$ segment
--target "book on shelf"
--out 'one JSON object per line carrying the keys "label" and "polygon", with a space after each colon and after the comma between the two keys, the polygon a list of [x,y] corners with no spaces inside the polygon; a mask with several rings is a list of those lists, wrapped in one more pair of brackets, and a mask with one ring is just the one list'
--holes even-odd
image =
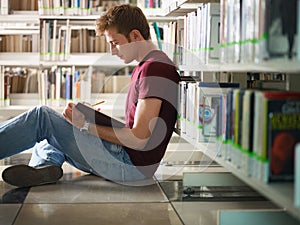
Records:
{"label": "book on shelf", "polygon": [[245,63],[260,62],[271,59],[295,59],[299,53],[299,34],[298,36],[299,24],[299,1],[295,0],[288,1],[282,0],[250,0],[246,1],[234,0],[221,0],[220,4],[221,14],[220,35],[221,53],[220,51],[221,62],[241,62]]}
{"label": "book on shelf", "polygon": [[197,115],[198,120],[197,121],[197,142],[214,142],[217,135],[222,137],[226,134],[222,133],[218,133],[218,130],[225,133],[225,126],[224,128],[226,117],[226,112],[224,113],[225,109],[221,107],[226,105],[228,103],[225,103],[226,99],[225,97],[228,89],[231,88],[238,88],[240,84],[235,83],[211,82],[198,82],[198,86],[199,86],[197,94],[198,98]]}
{"label": "book on shelf", "polygon": [[257,89],[267,89],[282,90],[286,90],[287,84],[285,80],[256,80],[251,83],[251,87]]}
{"label": "book on shelf", "polygon": [[161,8],[163,1],[161,0],[138,0],[137,3],[138,7],[143,8],[141,9],[146,9],[151,8],[149,9]]}
{"label": "book on shelf", "polygon": [[220,3],[207,3],[206,11],[205,12],[207,20],[206,23],[206,39],[204,48],[205,50],[205,62],[207,63],[218,62],[220,53],[219,46],[220,45],[219,38],[220,18]]}
{"label": "book on shelf", "polygon": [[266,1],[265,10],[266,29],[265,32],[267,36],[266,49],[265,48],[266,53],[265,54],[267,58],[281,58],[292,59],[296,58],[297,50],[297,33],[298,8],[299,0],[291,0],[287,1],[283,0],[272,0],[270,1]]}
{"label": "book on shelf", "polygon": [[152,25],[154,29],[156,39],[155,39],[160,50],[162,50],[162,40],[161,31],[160,27],[159,27],[157,22],[153,22]]}
{"label": "book on shelf", "polygon": [[14,34],[12,35],[4,35],[1,37],[0,44],[1,42],[0,48],[1,52],[38,52],[38,34]]}
{"label": "book on shelf", "polygon": [[294,149],[296,142],[299,142],[300,133],[299,132],[299,127],[297,127],[297,117],[299,121],[299,115],[300,93],[296,92],[278,91],[266,91],[255,90],[254,105],[254,120],[253,143],[253,167],[252,176],[259,180],[264,182],[292,180],[294,171],[293,167],[294,163]]}
{"label": "book on shelf", "polygon": [[296,207],[300,207],[300,143],[298,143],[295,147],[295,169],[294,178],[295,182],[294,191],[294,203]]}
{"label": "book on shelf", "polygon": [[242,119],[243,117],[241,128],[241,148],[243,152],[241,162],[241,168],[247,176],[252,176],[253,166],[253,140],[254,120],[253,122],[254,116],[254,90],[248,89],[246,89],[244,94],[242,106]]}
{"label": "book on shelf", "polygon": [[269,164],[267,168],[267,173],[264,178],[265,182],[275,181],[294,180],[295,154],[295,150],[296,144],[300,142],[300,93],[288,92],[265,92],[264,96],[266,103],[267,110],[266,111],[266,130],[267,136],[266,147],[263,148],[262,157],[267,159],[267,164]]}
{"label": "book on shelf", "polygon": [[[255,17],[256,9],[255,2],[261,2],[261,0],[249,0],[247,1],[242,1],[242,5],[241,24],[242,22],[241,31],[241,42],[242,40],[241,47],[241,62],[244,63],[253,62],[254,60],[254,42],[250,41],[250,40],[254,40],[255,36],[255,28],[256,28],[254,24],[255,22]],[[263,9],[257,8],[257,12]],[[259,15],[259,12],[256,14]]]}
{"label": "book on shelf", "polygon": [[182,43],[183,50],[181,50],[182,54],[182,64],[187,65],[196,65],[204,63],[211,63],[219,61],[220,49],[219,31],[220,23],[220,3],[204,3],[206,4],[199,5],[195,11],[187,13],[183,19],[184,31],[183,35],[177,36],[178,40],[177,41],[178,43]]}
{"label": "book on shelf", "polygon": [[1,11],[0,11],[2,15],[7,15],[9,12],[9,0],[1,0],[0,3]]}
{"label": "book on shelf", "polygon": [[[90,15],[92,11],[98,11],[95,9],[100,7],[99,2],[88,0],[79,0],[81,1],[73,0],[64,1],[58,0],[39,0],[38,3],[38,9],[39,15],[65,15],[69,16],[74,15],[78,15],[83,16]],[[104,4],[103,3],[104,1],[100,3]]]}
{"label": "book on shelf", "polygon": [[223,24],[220,25],[220,33],[221,53],[221,57],[220,61],[228,63],[239,62],[240,60],[240,44],[241,22],[242,24],[241,17],[241,2],[238,0],[223,0],[221,2],[220,15],[224,18],[220,18],[220,20]]}
{"label": "book on shelf", "polygon": [[69,20],[64,21],[53,19],[55,20],[49,19],[49,20],[45,19],[41,21],[41,23],[40,56],[41,60],[46,61],[64,61],[68,59],[70,55],[71,46],[71,29]]}
{"label": "book on shelf", "polygon": [[119,120],[118,120],[107,115],[95,109],[89,105],[79,102],[75,105],[76,109],[77,109],[85,115],[85,119],[89,122],[94,123],[98,125],[113,127],[117,128],[121,128],[125,126],[125,124]]}
{"label": "book on shelf", "polygon": [[178,119],[177,124],[179,131],[180,129],[180,134],[184,136],[186,133],[186,121],[187,99],[187,95],[188,83],[191,82],[195,82],[195,81],[192,77],[188,76],[183,76],[182,78],[181,76],[181,81],[179,83],[179,97],[178,114]]}

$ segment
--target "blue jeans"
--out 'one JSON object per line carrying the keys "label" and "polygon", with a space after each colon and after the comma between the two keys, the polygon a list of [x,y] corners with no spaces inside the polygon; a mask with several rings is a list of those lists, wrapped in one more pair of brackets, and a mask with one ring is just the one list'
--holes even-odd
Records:
{"label": "blue jeans", "polygon": [[33,153],[29,165],[34,167],[48,165],[62,165],[65,161],[82,171],[89,172],[113,181],[122,183],[138,181],[146,178],[132,163],[124,147],[110,143],[92,135],[82,132],[65,120],[63,116],[57,112],[46,106],[38,106],[14,118],[0,124],[0,159],[2,159],[16,154],[33,147]]}

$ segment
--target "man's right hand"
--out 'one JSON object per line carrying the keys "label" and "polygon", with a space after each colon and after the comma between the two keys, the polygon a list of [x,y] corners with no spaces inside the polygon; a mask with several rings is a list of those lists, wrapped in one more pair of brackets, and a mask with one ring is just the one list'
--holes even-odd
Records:
{"label": "man's right hand", "polygon": [[68,104],[63,111],[63,113],[62,113],[65,118],[68,122],[72,123],[72,119],[73,107],[76,105],[73,103],[68,103]]}

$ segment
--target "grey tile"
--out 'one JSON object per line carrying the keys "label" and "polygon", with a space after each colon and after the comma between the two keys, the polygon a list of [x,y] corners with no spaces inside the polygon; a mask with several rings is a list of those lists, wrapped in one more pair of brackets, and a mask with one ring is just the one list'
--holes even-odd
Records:
{"label": "grey tile", "polygon": [[114,183],[92,175],[86,175],[77,177],[73,179],[59,181],[57,184],[55,184],[32,187],[24,203],[89,203],[118,202],[165,202],[169,200],[166,197],[158,184],[156,183],[152,185],[144,186],[127,186]]}
{"label": "grey tile", "polygon": [[214,201],[222,202],[220,201],[226,202],[233,201],[231,202],[254,201],[266,201],[266,199],[260,194],[258,192],[247,186],[226,186],[222,187],[218,186],[187,187],[184,187],[182,181],[161,181],[160,185],[162,189],[165,193],[167,197],[170,201],[193,201],[210,202]]}
{"label": "grey tile", "polygon": [[21,207],[21,204],[0,204],[0,224],[3,225],[12,225]]}
{"label": "grey tile", "polygon": [[217,219],[219,210],[249,209],[249,210],[254,209],[279,209],[274,204],[268,201],[246,201],[242,202],[172,202],[173,207],[185,225],[218,225]]}
{"label": "grey tile", "polygon": [[169,203],[131,203],[111,204],[105,203],[107,204],[24,204],[14,225],[33,225],[37,224],[50,225],[65,225],[69,224],[76,225],[155,225],[153,224],[161,225],[181,225],[182,223]]}

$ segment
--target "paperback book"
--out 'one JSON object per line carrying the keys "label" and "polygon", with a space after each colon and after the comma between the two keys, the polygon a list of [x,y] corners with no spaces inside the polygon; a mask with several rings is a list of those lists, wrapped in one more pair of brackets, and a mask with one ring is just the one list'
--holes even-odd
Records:
{"label": "paperback book", "polygon": [[300,93],[284,92],[266,92],[265,96],[267,103],[267,146],[266,153],[263,152],[263,157],[265,153],[269,161],[269,165],[265,179],[266,182],[273,181],[294,180],[295,152],[296,143],[300,142]]}

